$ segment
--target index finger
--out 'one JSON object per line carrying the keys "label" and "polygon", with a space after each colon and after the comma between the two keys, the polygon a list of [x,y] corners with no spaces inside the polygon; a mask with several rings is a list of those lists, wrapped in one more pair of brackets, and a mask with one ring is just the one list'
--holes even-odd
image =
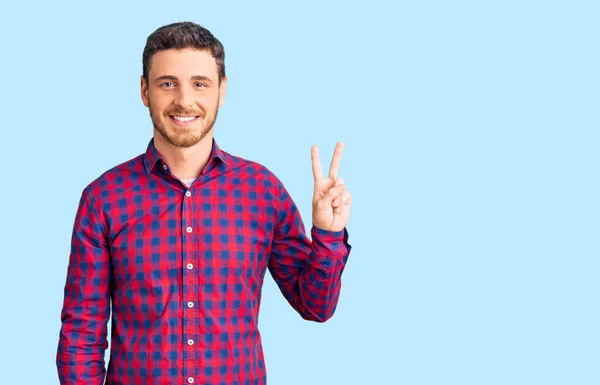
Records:
{"label": "index finger", "polygon": [[344,145],[342,142],[338,142],[334,151],[334,152],[330,166],[329,176],[332,180],[336,180],[339,169],[343,151]]}
{"label": "index finger", "polygon": [[315,183],[323,179],[323,174],[322,167],[320,162],[319,151],[318,147],[314,144],[311,148],[312,169]]}

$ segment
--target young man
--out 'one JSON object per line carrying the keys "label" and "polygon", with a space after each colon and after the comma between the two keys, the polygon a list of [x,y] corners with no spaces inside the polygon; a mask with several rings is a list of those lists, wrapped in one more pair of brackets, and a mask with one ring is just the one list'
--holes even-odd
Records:
{"label": "young man", "polygon": [[266,167],[222,151],[213,139],[212,129],[225,96],[227,80],[225,73],[223,46],[209,31],[196,24],[187,22],[163,26],[149,36],[143,54],[142,101],[149,109],[155,132],[145,153],[106,172],[84,189],[75,221],[65,291],[57,364],[61,385],[102,385],[105,379],[104,354],[107,347],[107,324],[112,306],[111,352],[106,381],[108,385],[193,384],[266,384],[266,374],[260,336],[257,324],[263,280],[267,267],[286,298],[304,319],[323,322],[332,316],[339,296],[341,275],[350,251],[346,226],[350,213],[351,196],[337,176],[343,147],[341,143],[336,146],[328,177],[323,176],[317,148],[312,148],[314,182],[312,242],[307,238],[298,209],[280,181]]}

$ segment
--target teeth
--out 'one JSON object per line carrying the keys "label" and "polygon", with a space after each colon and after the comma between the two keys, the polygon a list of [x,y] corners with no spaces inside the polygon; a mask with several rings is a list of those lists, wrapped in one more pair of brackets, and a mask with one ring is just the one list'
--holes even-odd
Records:
{"label": "teeth", "polygon": [[186,122],[194,120],[197,117],[193,116],[173,116],[173,118],[179,121]]}

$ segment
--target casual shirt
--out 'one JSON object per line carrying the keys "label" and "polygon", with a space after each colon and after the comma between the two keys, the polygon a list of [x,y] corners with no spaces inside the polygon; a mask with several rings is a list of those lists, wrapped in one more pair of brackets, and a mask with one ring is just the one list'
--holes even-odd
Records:
{"label": "casual shirt", "polygon": [[[332,232],[312,227],[309,241],[297,207],[279,179],[263,165],[223,152],[213,139],[211,155],[205,168],[189,187],[173,175],[151,140],[145,153],[106,172],[84,189],[75,220],[61,316],[62,323],[57,354],[57,366],[61,385],[103,385],[106,376],[106,385],[203,384],[250,385],[266,383],[266,372],[258,323],[262,284],[267,268],[292,307],[305,319],[322,322],[331,317],[338,301],[341,283],[340,278],[350,251],[347,231]],[[107,342],[107,324],[112,310],[110,362],[106,371],[104,359]]]}

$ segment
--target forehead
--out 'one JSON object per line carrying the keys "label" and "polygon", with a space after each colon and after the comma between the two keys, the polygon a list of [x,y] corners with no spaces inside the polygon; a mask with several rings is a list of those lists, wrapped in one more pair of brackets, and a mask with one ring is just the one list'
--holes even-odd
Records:
{"label": "forehead", "polygon": [[205,76],[216,79],[218,75],[217,63],[208,50],[198,50],[190,48],[184,49],[170,49],[157,52],[151,59],[149,71],[150,77],[169,75],[185,78],[198,75]]}

